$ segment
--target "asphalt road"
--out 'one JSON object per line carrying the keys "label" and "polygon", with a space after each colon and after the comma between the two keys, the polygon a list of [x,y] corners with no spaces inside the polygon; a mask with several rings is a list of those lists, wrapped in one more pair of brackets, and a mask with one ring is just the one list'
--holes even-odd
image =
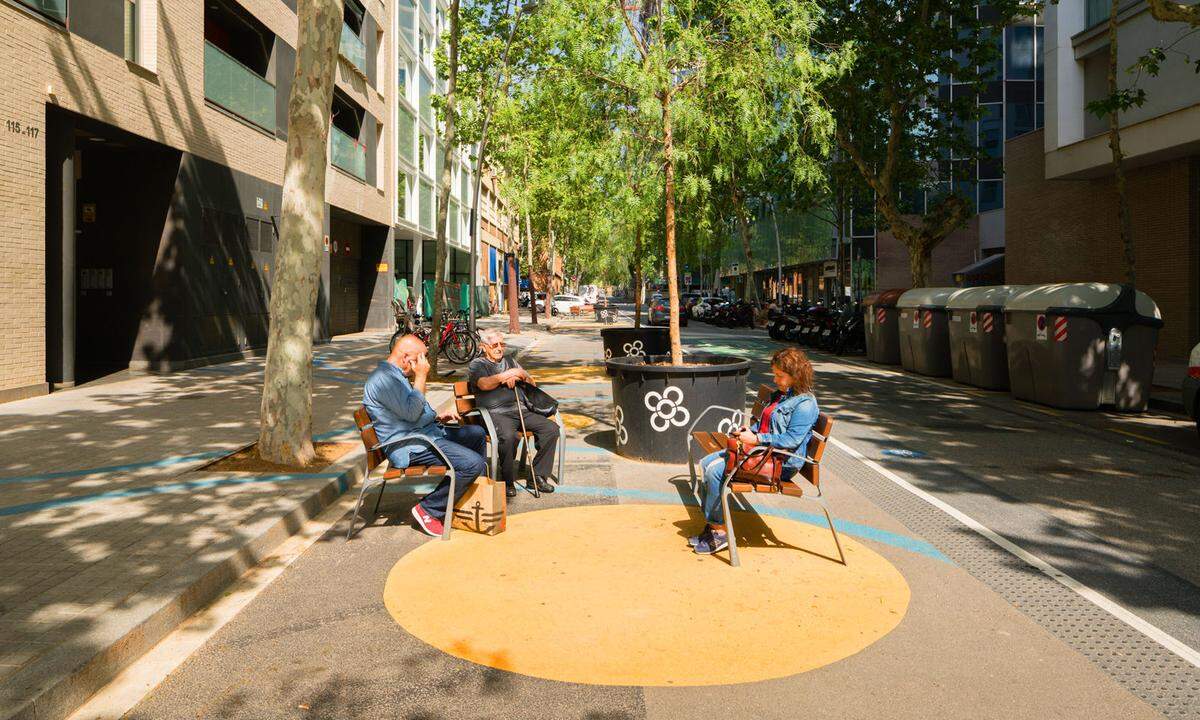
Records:
{"label": "asphalt road", "polygon": [[[383,519],[347,544],[337,526],[130,712],[128,718],[570,718],[799,717],[1197,717],[1200,706],[1200,671],[1163,647],[1161,637],[1200,648],[1200,459],[1194,432],[1184,420],[1154,413],[1139,417],[1055,411],[865,363],[814,352],[821,408],[835,417],[834,445],[826,455],[830,504],[841,519],[927,542],[946,555],[939,560],[871,542],[907,579],[914,595],[907,617],[892,634],[854,657],[792,678],[745,685],[663,689],[556,682],[466,662],[427,645],[398,627],[380,599],[384,581],[395,562],[426,541],[405,522],[412,496],[398,491],[383,501]],[[611,456],[611,421],[602,382],[557,388],[570,410],[593,417],[597,425],[572,434],[571,492],[516,500],[513,514],[556,507],[632,502],[667,485],[671,467],[637,465]],[[693,322],[684,335],[689,346],[754,355],[749,392],[768,379],[766,357],[779,346],[760,332],[728,331]],[[870,468],[869,462],[957,511],[1029,555],[1023,560]],[[564,333],[549,361],[597,356],[586,332]],[[1064,573],[1087,592],[1072,588],[1030,565],[1030,555]],[[528,608],[529,623],[546,613],[586,615],[586,607],[535,607]],[[1141,623],[1157,628],[1159,641],[1132,627]],[[621,580],[620,558],[612,558],[614,583]],[[718,603],[697,588],[697,601]],[[715,633],[713,642],[738,642]],[[606,551],[602,533],[595,552]]]}

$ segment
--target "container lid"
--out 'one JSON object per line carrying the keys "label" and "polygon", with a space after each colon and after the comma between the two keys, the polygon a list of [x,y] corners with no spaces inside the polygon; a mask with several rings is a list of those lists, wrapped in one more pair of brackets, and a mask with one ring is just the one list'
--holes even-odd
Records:
{"label": "container lid", "polygon": [[914,308],[930,306],[941,307],[945,306],[949,297],[959,289],[951,287],[940,287],[936,288],[915,288],[903,293],[896,303],[897,308]]}
{"label": "container lid", "polygon": [[888,290],[878,291],[867,296],[863,302],[864,306],[891,307],[895,307],[898,299],[907,291],[904,289],[890,289]]}
{"label": "container lid", "polygon": [[1032,286],[1010,285],[1002,286],[987,286],[964,288],[953,293],[945,304],[948,309],[964,309],[973,310],[980,307],[995,306],[1003,306],[1011,296],[1029,289]]}
{"label": "container lid", "polygon": [[1094,314],[1118,312],[1122,314],[1161,321],[1161,313],[1155,302],[1143,292],[1137,290],[1135,297],[1128,286],[1112,283],[1074,283],[1031,286],[1009,298],[1004,305],[1005,312],[1018,311],[1045,312],[1052,309],[1058,311],[1066,310],[1071,314]]}

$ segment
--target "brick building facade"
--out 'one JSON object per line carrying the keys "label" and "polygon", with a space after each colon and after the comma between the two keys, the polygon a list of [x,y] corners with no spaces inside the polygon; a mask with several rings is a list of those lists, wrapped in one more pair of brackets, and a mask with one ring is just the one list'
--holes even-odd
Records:
{"label": "brick building facade", "polygon": [[[1011,285],[1085,281],[1125,282],[1124,250],[1119,239],[1116,192],[1111,176],[1073,180],[1047,179],[1042,131],[1008,142],[1007,186],[1009,211],[1007,232],[1006,279]],[[1134,231],[1135,261],[1138,287],[1152,296],[1161,309],[1165,323],[1159,339],[1159,358],[1181,361],[1200,338],[1200,156],[1191,156],[1131,169],[1126,181]]]}
{"label": "brick building facade", "polygon": [[[63,2],[0,0],[0,57],[12,71],[0,86],[0,108],[7,125],[0,137],[0,291],[0,401],[46,392],[53,385],[70,386],[123,368],[169,370],[241,355],[264,346],[270,271],[279,217],[287,130],[287,100],[294,71],[296,36],[295,0],[191,0]],[[390,273],[396,204],[391,130],[395,70],[391,0],[348,0],[339,53],[327,189],[327,244],[317,311],[318,339],[389,323]]]}

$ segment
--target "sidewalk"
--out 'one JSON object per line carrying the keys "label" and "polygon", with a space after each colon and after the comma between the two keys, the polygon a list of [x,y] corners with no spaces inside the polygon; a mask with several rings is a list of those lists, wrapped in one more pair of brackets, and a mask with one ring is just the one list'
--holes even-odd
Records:
{"label": "sidewalk", "polygon": [[[362,451],[351,418],[367,374],[385,354],[386,332],[346,336],[315,349],[313,414],[315,439],[347,441],[348,453],[321,472],[280,475],[198,472],[197,467],[256,440],[263,360],[258,358],[162,376],[136,376],[0,406],[0,639],[0,718],[61,718],[203,604],[359,479]],[[434,405],[450,400],[449,386],[430,388]],[[516,345],[531,343],[538,333],[527,333]]]}
{"label": "sidewalk", "polygon": [[[1143,698],[1166,698],[1189,675],[1150,651],[1125,627],[924,501],[906,492],[835,444],[826,455],[825,489],[850,561],[845,567],[826,557],[832,540],[813,504],[766,494],[741,499],[755,510],[739,523],[744,565],[735,571],[721,557],[697,558],[683,541],[702,524],[683,466],[633,462],[614,454],[612,409],[596,331],[582,326],[508,337],[509,343],[538,335],[521,362],[560,403],[568,426],[565,484],[536,500],[522,492],[510,502],[508,529],[496,538],[464,533],[447,544],[423,537],[402,521],[418,489],[396,488],[383,498],[380,520],[345,543],[343,521],[131,711],[130,720],[195,717],[246,720],[295,717],[380,718],[428,716],[433,708],[455,708],[466,716],[495,718],[600,717],[657,720],[717,714],[733,718],[827,717],[832,706],[844,717],[1019,717],[1162,718]],[[688,347],[735,350],[755,358],[749,387],[765,380],[771,343],[756,333],[711,332],[702,327],[691,331]],[[837,436],[914,482],[937,469],[881,461],[852,412],[838,412]],[[903,576],[905,599],[872,591],[879,578]],[[1172,718],[1193,717],[1187,708],[1165,713]]]}

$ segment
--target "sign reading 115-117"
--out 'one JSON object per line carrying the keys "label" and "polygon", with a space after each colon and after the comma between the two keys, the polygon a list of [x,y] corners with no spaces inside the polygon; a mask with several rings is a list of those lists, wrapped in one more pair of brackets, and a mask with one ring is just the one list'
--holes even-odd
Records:
{"label": "sign reading 115-117", "polygon": [[37,139],[40,134],[40,128],[32,125],[24,125],[19,121],[10,119],[5,121],[7,129],[12,133],[26,136]]}

